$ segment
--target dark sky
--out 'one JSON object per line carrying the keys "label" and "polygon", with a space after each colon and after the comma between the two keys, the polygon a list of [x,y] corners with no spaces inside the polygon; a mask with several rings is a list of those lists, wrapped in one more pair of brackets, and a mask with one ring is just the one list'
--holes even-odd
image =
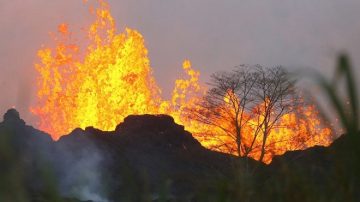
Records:
{"label": "dark sky", "polygon": [[[265,66],[282,65],[291,69],[312,67],[326,74],[330,74],[334,66],[334,59],[337,52],[345,50],[351,54],[354,64],[360,68],[360,0],[354,0],[199,0],[110,0],[112,13],[116,20],[119,30],[123,30],[125,26],[139,30],[145,38],[155,77],[167,96],[174,81],[181,72],[181,64],[184,59],[190,59],[193,63],[194,68],[201,70],[203,82],[215,71],[229,69],[240,64],[261,64]],[[1,94],[0,107],[0,115],[10,106],[16,106],[27,121],[33,122],[34,118],[28,113],[29,104],[33,101],[35,73],[33,65],[36,61],[36,51],[43,44],[50,43],[49,32],[56,30],[58,24],[62,22],[68,22],[73,29],[86,26],[92,20],[81,0],[0,0],[0,90]],[[355,73],[360,76],[360,69]]]}

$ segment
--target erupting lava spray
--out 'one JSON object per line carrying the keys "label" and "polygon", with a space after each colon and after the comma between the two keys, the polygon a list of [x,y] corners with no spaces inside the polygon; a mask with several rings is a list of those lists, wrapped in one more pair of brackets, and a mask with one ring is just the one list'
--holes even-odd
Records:
{"label": "erupting lava spray", "polygon": [[[37,81],[37,105],[31,108],[31,112],[40,118],[39,128],[49,133],[56,140],[78,127],[83,128],[91,126],[104,130],[112,130],[127,116],[131,114],[168,114],[174,117],[176,122],[183,125],[206,147],[226,152],[232,152],[230,147],[215,146],[220,142],[232,141],[221,135],[219,129],[195,121],[185,114],[187,108],[197,108],[196,104],[206,92],[205,87],[199,84],[199,72],[192,69],[190,61],[184,61],[183,66],[187,78],[176,80],[171,100],[165,100],[161,98],[161,90],[154,79],[143,37],[138,31],[127,28],[124,32],[119,34],[115,26],[115,22],[110,12],[109,5],[103,1],[99,1],[100,6],[94,11],[95,20],[87,29],[87,43],[85,47],[71,40],[71,32],[65,23],[58,26],[58,33],[54,38],[56,45],[52,48],[43,48],[38,51],[39,62],[34,66],[39,74]],[[273,155],[283,153],[288,150],[298,149],[300,145],[295,145],[286,140],[297,138],[308,138],[310,133],[318,134],[316,139],[311,138],[311,141],[302,141],[304,147],[320,144],[326,145],[330,143],[330,130],[317,127],[320,122],[313,109],[307,108],[304,112],[306,119],[311,121],[299,125],[294,115],[288,114],[281,121],[295,127],[298,132],[294,133],[294,128],[289,127],[273,131],[268,141],[270,149],[265,159],[268,163]],[[258,151],[250,155],[255,158],[260,155]],[[252,130],[249,126],[246,131],[250,134]]]}

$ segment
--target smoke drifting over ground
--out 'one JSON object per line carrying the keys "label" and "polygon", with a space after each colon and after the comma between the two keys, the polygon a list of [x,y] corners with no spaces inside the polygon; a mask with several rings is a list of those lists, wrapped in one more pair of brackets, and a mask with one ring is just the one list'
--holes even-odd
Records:
{"label": "smoke drifting over ground", "polygon": [[[35,193],[40,193],[49,186],[43,172],[45,171],[50,173],[48,177],[53,178],[57,192],[63,197],[74,198],[82,200],[90,200],[96,202],[107,202],[106,190],[107,186],[102,177],[103,173],[106,173],[107,161],[103,151],[100,151],[94,143],[85,139],[80,142],[64,141],[55,142],[51,140],[50,136],[35,129],[30,126],[25,125],[25,122],[20,118],[19,113],[14,109],[10,109],[4,116],[4,120],[0,125],[1,141],[7,140],[10,147],[10,151],[13,159],[19,159],[26,174],[25,178],[29,188]],[[2,164],[7,164],[7,162],[2,162]]]}
{"label": "smoke drifting over ground", "polygon": [[[212,180],[226,176],[230,173],[233,156],[207,150],[185,130],[183,126],[177,125],[171,117],[163,115],[156,115],[130,116],[112,132],[105,132],[92,128],[87,128],[86,130],[76,129],[71,134],[64,136],[57,142],[52,141],[50,136],[27,125],[21,120],[17,111],[11,108],[5,116],[4,121],[0,123],[0,130],[1,138],[7,137],[11,147],[17,151],[11,159],[18,159],[23,168],[26,189],[34,199],[45,199],[48,195],[46,191],[52,186],[61,197],[85,201],[90,200],[96,202],[121,201],[143,201],[145,197],[158,196],[167,186],[169,196],[188,197],[193,192],[195,188],[207,180],[210,175]],[[54,179],[52,183],[49,183],[49,177]],[[2,165],[8,165],[5,161]],[[44,176],[45,170],[48,174]]]}
{"label": "smoke drifting over ground", "polygon": [[102,153],[96,146],[89,142],[89,145],[77,152],[73,150],[67,145],[60,145],[57,149],[57,154],[56,169],[59,169],[60,173],[59,178],[59,187],[61,195],[71,198],[76,198],[82,200],[90,200],[98,202],[108,202],[105,190],[107,186],[103,179],[102,175],[105,171],[105,157]]}

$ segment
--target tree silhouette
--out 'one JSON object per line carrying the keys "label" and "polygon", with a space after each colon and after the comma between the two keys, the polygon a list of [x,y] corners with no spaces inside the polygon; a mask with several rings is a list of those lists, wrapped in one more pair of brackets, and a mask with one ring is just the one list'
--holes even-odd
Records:
{"label": "tree silhouette", "polygon": [[[232,141],[228,142],[223,142],[221,146],[228,148],[230,152],[234,152],[231,145],[236,145],[236,154],[239,156],[248,156],[250,152],[254,150],[256,139],[262,137],[260,161],[263,160],[266,149],[266,142],[271,130],[276,127],[281,117],[285,114],[290,112],[297,105],[295,94],[295,82],[289,78],[287,71],[283,67],[265,68],[259,65],[251,66],[242,65],[229,72],[224,71],[212,74],[209,84],[210,88],[200,103],[198,108],[192,110],[191,114],[191,118],[201,122],[215,127],[223,131],[226,136]],[[244,141],[245,132],[250,125],[253,129],[251,138],[247,137],[247,141]],[[246,135],[250,134],[247,131]]]}
{"label": "tree silhouette", "polygon": [[[266,141],[269,136],[272,129],[279,126],[279,121],[283,115],[291,112],[295,110],[299,100],[296,96],[295,89],[295,81],[290,79],[288,73],[284,68],[280,66],[272,68],[264,68],[260,66],[256,66],[256,72],[254,73],[256,80],[253,90],[254,101],[258,104],[254,111],[259,121],[257,128],[261,131],[262,136],[261,153],[259,161],[263,161],[265,150]],[[252,145],[249,147],[252,148]]]}

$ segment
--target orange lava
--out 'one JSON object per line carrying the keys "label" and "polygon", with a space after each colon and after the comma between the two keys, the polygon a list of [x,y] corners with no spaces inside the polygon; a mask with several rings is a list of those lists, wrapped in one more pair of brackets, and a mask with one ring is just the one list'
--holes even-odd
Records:
{"label": "orange lava", "polygon": [[[197,108],[196,104],[206,92],[205,86],[199,84],[200,73],[192,69],[190,61],[184,61],[183,67],[186,77],[176,80],[171,99],[165,101],[161,96],[161,90],[154,79],[143,37],[138,31],[128,28],[120,34],[115,26],[115,21],[110,12],[109,5],[104,1],[99,1],[99,6],[94,12],[95,20],[87,29],[87,35],[83,38],[88,40],[85,46],[73,41],[68,24],[64,23],[58,26],[58,32],[54,38],[56,43],[55,47],[43,48],[38,51],[38,56],[40,60],[35,66],[38,73],[37,84],[37,104],[29,110],[39,118],[39,128],[48,133],[56,140],[78,127],[83,128],[91,126],[108,131],[112,130],[127,116],[131,114],[168,114],[174,117],[176,122],[185,126],[205,147],[216,150],[231,153],[235,153],[235,144],[217,128],[200,123],[191,118],[187,110]],[[267,151],[264,161],[268,163],[274,155],[281,154],[288,150],[303,149],[315,145],[328,145],[331,141],[331,130],[320,126],[320,121],[316,112],[313,107],[300,108],[304,117],[300,118],[294,114],[287,114],[281,120],[283,127],[272,130],[267,143]],[[244,144],[250,144],[254,128],[249,124],[245,129]],[[257,138],[255,142],[254,151],[250,153],[251,157],[258,158],[260,154],[261,139]],[[221,123],[226,127],[232,127],[227,123]]]}

